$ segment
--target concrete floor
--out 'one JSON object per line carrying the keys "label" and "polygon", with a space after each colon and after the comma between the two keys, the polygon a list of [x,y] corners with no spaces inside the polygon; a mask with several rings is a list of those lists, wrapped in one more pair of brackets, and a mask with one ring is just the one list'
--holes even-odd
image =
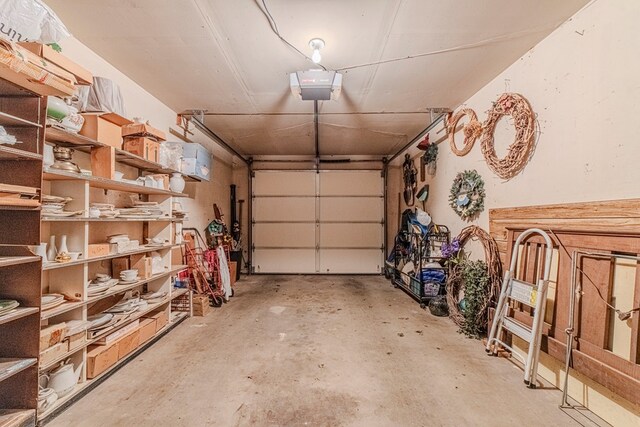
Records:
{"label": "concrete floor", "polygon": [[399,289],[394,289],[383,277],[337,276],[254,276],[238,282],[235,296],[230,303],[208,315],[189,319],[47,425],[52,426],[430,426],[496,426],[579,425],[558,409],[561,393],[554,389],[530,390],[523,385],[521,370],[508,360],[487,357],[480,343],[460,335],[450,319],[433,317]]}

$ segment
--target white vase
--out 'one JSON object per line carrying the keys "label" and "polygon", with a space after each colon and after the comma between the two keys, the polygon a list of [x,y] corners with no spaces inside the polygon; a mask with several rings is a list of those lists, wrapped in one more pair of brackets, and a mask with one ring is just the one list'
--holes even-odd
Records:
{"label": "white vase", "polygon": [[181,174],[176,172],[177,173],[172,173],[172,175],[170,179],[169,184],[171,191],[175,192],[180,193],[184,190],[186,183],[184,179]]}
{"label": "white vase", "polygon": [[34,247],[34,255],[42,257],[43,262],[47,261],[48,257],[47,256],[47,243],[45,242],[46,243],[42,243],[39,245]]}
{"label": "white vase", "polygon": [[67,237],[66,235],[62,235],[61,238],[60,245],[58,249],[58,254],[62,254],[63,253],[68,254],[69,252],[68,248],[67,247]]}
{"label": "white vase", "polygon": [[55,259],[57,255],[56,242],[55,234],[50,236],[49,246],[47,252],[47,260],[51,262],[56,260]]}

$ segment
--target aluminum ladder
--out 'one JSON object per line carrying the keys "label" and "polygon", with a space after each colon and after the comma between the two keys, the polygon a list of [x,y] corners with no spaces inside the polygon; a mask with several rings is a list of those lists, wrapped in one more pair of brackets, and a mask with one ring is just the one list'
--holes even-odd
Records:
{"label": "aluminum ladder", "polygon": [[[546,304],[546,296],[553,253],[553,244],[547,233],[540,229],[534,228],[525,231],[518,237],[513,246],[509,269],[505,271],[500,295],[486,346],[486,352],[491,355],[497,355],[498,345],[509,349],[515,355],[521,359],[524,364],[524,383],[530,388],[536,388],[536,380],[542,333]],[[513,278],[517,273],[519,246],[525,239],[534,234],[542,236],[546,245],[544,270],[543,277],[537,280],[537,284],[527,282]],[[535,309],[531,327],[509,316],[511,302],[519,302]],[[501,340],[503,329],[508,331],[529,343],[526,359],[520,354]]]}

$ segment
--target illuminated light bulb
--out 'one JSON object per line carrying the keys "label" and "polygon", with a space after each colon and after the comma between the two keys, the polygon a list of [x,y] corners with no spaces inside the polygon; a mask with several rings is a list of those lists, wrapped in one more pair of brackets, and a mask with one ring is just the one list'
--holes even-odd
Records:
{"label": "illuminated light bulb", "polygon": [[309,46],[313,49],[313,53],[311,59],[316,64],[320,63],[321,59],[320,49],[324,48],[325,44],[324,40],[323,40],[319,38],[314,38],[309,41]]}

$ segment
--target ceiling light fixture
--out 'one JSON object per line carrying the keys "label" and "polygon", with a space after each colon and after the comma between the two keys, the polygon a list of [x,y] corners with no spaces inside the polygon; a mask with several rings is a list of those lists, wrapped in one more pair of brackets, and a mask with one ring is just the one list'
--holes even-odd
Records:
{"label": "ceiling light fixture", "polygon": [[324,48],[325,44],[324,40],[319,38],[314,38],[309,41],[309,46],[313,49],[313,53],[311,57],[312,61],[317,64],[320,63],[321,59],[320,49]]}

